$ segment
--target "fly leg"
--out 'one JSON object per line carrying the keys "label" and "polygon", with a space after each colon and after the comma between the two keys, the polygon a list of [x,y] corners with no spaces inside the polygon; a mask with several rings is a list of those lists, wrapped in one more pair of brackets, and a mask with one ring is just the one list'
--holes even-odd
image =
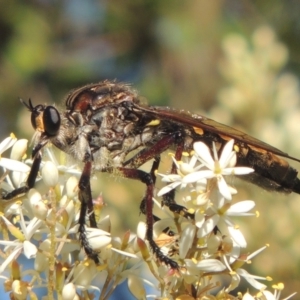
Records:
{"label": "fly leg", "polygon": [[[96,262],[99,262],[97,255],[97,253],[93,251],[89,244],[87,240],[85,228],[85,218],[87,211],[89,214],[90,226],[94,228],[98,227],[97,226],[93,206],[90,184],[91,162],[86,162],[79,183],[79,198],[81,202],[81,207],[79,221],[79,235],[81,244],[85,251],[87,255],[91,258]],[[32,166],[28,177],[25,185],[3,195],[2,194],[2,199],[9,200],[26,193],[32,188],[33,188],[38,174],[42,158],[39,150],[42,148],[43,144],[41,143],[33,150],[33,154],[34,158]]]}
{"label": "fly leg", "polygon": [[3,195],[2,194],[2,199],[7,200],[13,199],[13,198],[26,193],[32,188],[33,188],[37,177],[42,159],[41,153],[41,149],[44,147],[47,142],[47,140],[42,140],[33,148],[32,153],[33,163],[30,171],[25,185],[14,190]]}
{"label": "fly leg", "polygon": [[[156,180],[155,172],[158,168],[160,160],[156,157],[175,144],[177,146],[175,156],[176,161],[181,159],[184,146],[183,138],[181,132],[177,131],[170,135],[164,137],[155,144],[148,148],[144,149],[138,153],[131,159],[124,163],[124,166],[133,167],[138,167],[154,157],[155,159],[150,172],[154,181],[154,185]],[[166,205],[173,212],[182,215],[187,218],[194,218],[193,214],[189,213],[185,207],[180,205],[175,202],[175,191],[173,190],[162,196],[163,198],[162,205]],[[171,172],[172,174],[176,174],[176,166],[173,162]],[[140,208],[142,213],[144,213],[144,200],[142,200]]]}
{"label": "fly leg", "polygon": [[[146,238],[149,242],[151,249],[160,261],[168,265],[173,269],[178,269],[178,264],[162,253],[160,249],[153,239],[153,224],[158,218],[153,216],[153,197],[155,178],[154,174],[156,163],[159,164],[159,158],[154,165],[152,174],[141,170],[121,167],[115,169],[113,168],[105,168],[101,170],[102,172],[113,173],[117,169],[118,173],[126,178],[139,180],[147,186],[144,201],[147,229],[146,234]],[[88,210],[89,213],[91,226],[96,228],[95,214],[94,216],[93,207],[90,184],[91,162],[87,161],[85,164],[79,183],[79,198],[81,202],[81,207],[79,221],[79,233],[82,246],[88,256],[98,263],[97,253],[90,247],[86,234],[85,225],[85,217]]]}
{"label": "fly leg", "polygon": [[16,189],[12,191],[2,195],[2,199],[7,200],[13,199],[14,198],[22,194],[23,194],[27,193],[30,189],[34,187],[35,181],[37,177],[39,170],[40,164],[42,159],[41,154],[40,152],[37,152],[34,158],[32,167],[31,168],[30,172],[25,185]]}
{"label": "fly leg", "polygon": [[86,253],[88,257],[92,259],[97,263],[99,263],[98,254],[91,247],[88,241],[86,233],[85,224],[85,219],[87,212],[89,216],[90,226],[93,228],[97,228],[97,225],[94,211],[93,206],[92,196],[91,192],[90,179],[92,167],[92,161],[87,161],[84,166],[84,168],[80,178],[78,186],[79,188],[79,192],[78,196],[81,203],[79,221],[79,227],[78,229],[80,242]]}
{"label": "fly leg", "polygon": [[[152,200],[154,187],[156,180],[155,171],[159,168],[160,157],[159,155],[173,144],[177,145],[175,156],[175,160],[180,160],[183,153],[184,143],[180,132],[176,132],[171,135],[164,137],[151,147],[145,149],[141,151],[135,156],[123,164],[128,168],[119,168],[120,172],[127,178],[138,179],[145,183],[147,187],[146,195],[142,201],[140,207],[141,212],[146,215],[147,230],[146,237],[148,240],[153,251],[160,261],[165,263],[175,269],[178,268],[178,264],[163,254],[153,239],[153,224],[160,219],[153,215],[153,202]],[[189,213],[185,207],[177,204],[175,201],[175,191],[173,190],[163,196],[162,204],[167,206],[170,210],[187,218],[194,218],[194,214]],[[136,169],[145,162],[153,158],[155,159],[152,166],[150,173],[146,173]],[[171,171],[173,174],[177,172],[175,164],[173,162]],[[170,228],[166,228],[164,232],[168,232]]]}
{"label": "fly leg", "polygon": [[[166,205],[170,210],[179,214],[182,214],[186,217],[192,218],[194,216],[193,215],[187,212],[185,207],[177,204],[174,199],[175,197],[175,191],[173,190],[163,196],[163,198],[162,205]],[[156,177],[155,173],[158,169],[160,161],[160,156],[157,157],[156,156],[153,163],[149,174],[152,176],[153,183],[155,186],[156,181]],[[146,214],[146,197],[144,197],[140,205],[140,210],[145,216]],[[163,232],[172,236],[174,235],[174,232],[170,230],[169,226],[163,230]],[[176,173],[176,168],[175,164],[173,164],[171,173]],[[160,218],[154,215],[153,214],[154,223],[160,220]]]}
{"label": "fly leg", "polygon": [[[159,166],[160,162],[160,156],[156,157],[155,157],[149,174],[151,175],[153,183],[154,186],[156,182],[156,177],[155,173],[157,170]],[[141,202],[140,206],[140,210],[142,214],[146,215],[146,197],[144,197]],[[153,214],[154,223],[160,220],[161,219],[154,215]]]}
{"label": "fly leg", "polygon": [[[144,171],[136,169],[131,169],[119,167],[118,170],[123,176],[127,178],[139,180],[146,185],[146,194],[144,199],[145,207],[146,222],[147,226],[146,234],[146,238],[148,241],[152,250],[158,259],[162,262],[168,265],[173,269],[178,269],[179,267],[177,263],[164,254],[162,252],[158,246],[153,239],[153,225],[155,220],[153,214],[153,202],[154,182],[152,174],[144,172]],[[104,171],[110,172],[114,171],[109,168]]]}

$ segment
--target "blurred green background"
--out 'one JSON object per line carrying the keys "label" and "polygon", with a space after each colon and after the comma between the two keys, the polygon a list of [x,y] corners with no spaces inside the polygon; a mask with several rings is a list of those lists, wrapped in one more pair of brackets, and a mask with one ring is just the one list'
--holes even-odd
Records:
{"label": "blurred green background", "polygon": [[[140,1],[81,1],[77,0],[65,1],[38,0],[34,1],[7,1],[1,0],[0,17],[0,139],[13,132],[20,138],[31,138],[33,132],[28,111],[20,104],[18,97],[25,99],[31,98],[34,104],[43,103],[63,105],[63,99],[69,90],[88,83],[109,79],[114,79],[131,83],[152,105],[166,105],[196,112],[241,129],[295,156],[300,158],[300,97],[299,86],[300,64],[300,4],[298,0],[248,1],[244,0],[192,1]],[[251,252],[269,242],[271,247],[254,260],[247,270],[259,275],[270,275],[276,284],[279,280],[285,283],[284,296],[300,289],[300,195],[279,195],[248,186],[238,194],[237,199],[251,198],[257,201],[257,208],[260,212],[260,217],[237,221],[244,229],[249,245],[247,251]],[[105,178],[100,188],[105,185],[103,192],[104,201],[113,209],[109,212],[113,215],[119,212],[131,218],[119,219],[124,231],[128,228],[134,229],[139,219],[138,202],[142,197],[144,188],[128,181]],[[233,181],[233,185],[238,185],[239,181]],[[300,170],[300,163],[294,166]]]}

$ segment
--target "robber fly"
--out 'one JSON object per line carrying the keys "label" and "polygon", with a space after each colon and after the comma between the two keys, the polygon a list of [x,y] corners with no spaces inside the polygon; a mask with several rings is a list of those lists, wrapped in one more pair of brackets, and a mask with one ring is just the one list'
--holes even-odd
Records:
{"label": "robber fly", "polygon": [[[183,151],[190,151],[194,142],[202,141],[209,146],[214,142],[219,144],[221,148],[230,139],[234,139],[237,158],[237,165],[247,166],[253,168],[254,172],[244,177],[248,180],[267,189],[285,192],[294,192],[300,194],[300,181],[297,177],[297,171],[289,165],[285,158],[300,161],[285,153],[236,129],[223,125],[204,116],[180,112],[164,107],[148,106],[142,103],[141,99],[138,95],[129,85],[108,81],[104,81],[96,84],[90,84],[72,91],[68,94],[65,104],[65,110],[60,112],[54,106],[38,105],[34,106],[31,101],[22,103],[31,111],[31,123],[36,132],[34,147],[32,151],[33,164],[25,185],[13,191],[3,195],[3,199],[10,199],[26,192],[34,186],[42,158],[41,150],[49,142],[58,148],[84,164],[83,170],[79,182],[79,198],[81,205],[79,220],[79,238],[82,246],[88,256],[98,262],[97,255],[90,246],[85,232],[86,215],[89,215],[90,226],[97,227],[93,207],[90,180],[91,172],[98,171],[119,174],[124,177],[138,180],[146,184],[146,192],[140,208],[146,216],[147,229],[146,236],[153,251],[159,260],[176,269],[179,265],[167,256],[163,254],[153,239],[153,224],[158,218],[152,214],[152,200],[155,182],[155,170],[159,167],[160,156],[164,151],[171,148],[175,149],[175,159],[180,160]],[[168,206],[172,212],[182,213],[187,217],[193,217],[185,208],[175,203],[174,192],[169,192],[162,200],[163,204]],[[138,169],[141,165],[154,158],[150,173]],[[176,172],[174,163],[171,172]]]}

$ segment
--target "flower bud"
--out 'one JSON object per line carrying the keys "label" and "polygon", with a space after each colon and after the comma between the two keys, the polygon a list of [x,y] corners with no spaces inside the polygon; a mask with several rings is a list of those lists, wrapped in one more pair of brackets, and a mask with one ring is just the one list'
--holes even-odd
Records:
{"label": "flower bud", "polygon": [[146,293],[142,280],[138,277],[133,275],[129,275],[128,278],[128,287],[130,291],[136,299],[146,299]]}
{"label": "flower bud", "polygon": [[73,198],[78,195],[78,179],[74,176],[72,176],[67,180],[66,185],[66,191],[67,197],[72,199]]}
{"label": "flower bud", "polygon": [[76,296],[76,287],[73,283],[69,283],[67,284],[63,287],[62,294],[62,299],[65,300],[73,300],[77,298],[75,298]]}
{"label": "flower bud", "polygon": [[42,170],[42,177],[45,184],[49,187],[53,187],[58,183],[59,175],[57,167],[55,166],[53,162],[49,161],[47,161],[43,167]]}
{"label": "flower bud", "polygon": [[21,160],[24,156],[25,155],[27,150],[28,140],[26,139],[20,139],[14,144],[11,151],[10,158],[16,160]]}

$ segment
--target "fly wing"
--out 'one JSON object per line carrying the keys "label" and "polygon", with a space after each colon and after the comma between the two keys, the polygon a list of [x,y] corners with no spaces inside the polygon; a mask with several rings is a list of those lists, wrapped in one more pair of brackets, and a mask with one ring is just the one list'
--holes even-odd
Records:
{"label": "fly wing", "polygon": [[204,116],[196,114],[192,114],[188,112],[184,111],[179,111],[172,109],[168,107],[163,107],[151,106],[147,107],[139,106],[139,110],[140,109],[148,113],[154,115],[158,119],[166,118],[181,124],[184,124],[195,128],[199,128],[205,131],[211,132],[219,135],[224,137],[233,138],[233,139],[251,146],[268,151],[276,155],[294,160],[300,162],[300,160],[296,158],[290,156],[286,153],[276,148],[241,131],[229,126],[220,123]]}

